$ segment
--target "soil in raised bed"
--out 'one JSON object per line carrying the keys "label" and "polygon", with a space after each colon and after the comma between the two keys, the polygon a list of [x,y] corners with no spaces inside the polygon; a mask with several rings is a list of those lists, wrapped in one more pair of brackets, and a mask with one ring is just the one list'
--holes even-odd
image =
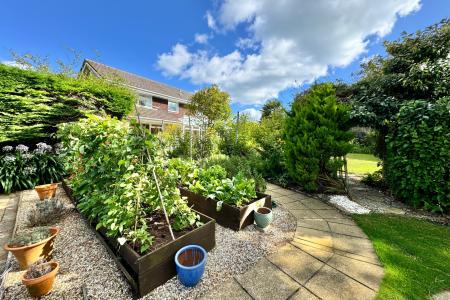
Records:
{"label": "soil in raised bed", "polygon": [[[172,238],[168,227],[166,222],[165,217],[163,212],[157,212],[150,217],[146,219],[148,228],[148,232],[155,238],[152,245],[146,252],[140,255],[144,255],[153,251],[159,248],[172,241]],[[172,231],[176,239],[188,233],[196,228],[195,226],[190,226],[180,231]],[[129,241],[129,246],[135,251],[139,254],[140,244],[138,243],[134,244]],[[173,218],[168,220],[173,224]]]}

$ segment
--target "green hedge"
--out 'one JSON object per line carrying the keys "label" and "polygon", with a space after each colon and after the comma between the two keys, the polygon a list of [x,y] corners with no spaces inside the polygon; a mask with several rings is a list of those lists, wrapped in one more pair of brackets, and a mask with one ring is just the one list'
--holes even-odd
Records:
{"label": "green hedge", "polygon": [[385,163],[386,177],[388,184],[395,195],[402,200],[416,207],[423,207],[435,211],[449,211],[450,207],[450,102],[446,101],[431,103],[424,101],[413,101],[404,105],[398,114],[393,127],[387,139],[387,155]]}
{"label": "green hedge", "polygon": [[82,79],[69,78],[61,75],[38,73],[33,71],[21,69],[0,64],[0,144],[21,142],[28,143],[49,139],[52,133],[56,132],[56,125],[60,123],[75,121],[84,116],[86,112],[94,113],[103,112],[120,118],[129,114],[134,107],[135,96],[132,92],[118,85],[112,84],[99,79],[90,78]]}

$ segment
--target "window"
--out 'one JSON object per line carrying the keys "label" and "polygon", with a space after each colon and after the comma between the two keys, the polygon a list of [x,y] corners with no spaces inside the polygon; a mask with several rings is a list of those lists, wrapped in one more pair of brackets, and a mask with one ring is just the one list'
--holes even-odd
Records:
{"label": "window", "polygon": [[147,107],[151,108],[152,106],[152,97],[150,96],[140,96],[139,101],[139,105],[146,107]]}
{"label": "window", "polygon": [[179,110],[179,104],[178,102],[168,101],[168,111],[171,112],[178,112]]}
{"label": "window", "polygon": [[151,129],[150,130],[152,134],[157,134],[157,133],[162,131],[162,125],[151,125]]}

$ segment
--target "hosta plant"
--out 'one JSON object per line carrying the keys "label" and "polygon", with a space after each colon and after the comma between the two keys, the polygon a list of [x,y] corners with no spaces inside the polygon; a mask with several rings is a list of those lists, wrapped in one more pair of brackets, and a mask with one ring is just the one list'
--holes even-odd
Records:
{"label": "hosta plant", "polygon": [[152,246],[155,239],[154,234],[148,230],[151,224],[151,216],[162,213],[162,207],[156,184],[152,172],[155,171],[164,202],[165,207],[173,229],[179,231],[189,227],[199,225],[199,216],[187,206],[186,202],[181,198],[177,186],[177,176],[166,168],[166,160],[155,137],[146,132],[137,124],[106,117],[91,116],[76,123],[65,124],[61,126],[58,135],[62,142],[62,151],[61,155],[65,162],[67,170],[72,176],[71,184],[80,209],[88,218],[97,224],[97,229],[105,228],[108,236],[124,239],[140,253],[144,253]]}

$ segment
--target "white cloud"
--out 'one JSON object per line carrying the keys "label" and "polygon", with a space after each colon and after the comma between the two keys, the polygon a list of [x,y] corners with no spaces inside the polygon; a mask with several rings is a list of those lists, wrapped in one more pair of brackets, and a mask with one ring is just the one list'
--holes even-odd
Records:
{"label": "white cloud", "polygon": [[202,34],[196,33],[195,36],[195,41],[200,44],[206,44],[208,42],[209,36],[206,34]]}
{"label": "white cloud", "polygon": [[240,113],[244,115],[247,115],[251,120],[258,121],[261,119],[262,112],[261,111],[254,108],[249,108],[242,110]]}
{"label": "white cloud", "polygon": [[[160,55],[158,65],[166,74],[178,76],[189,79],[196,84],[217,84],[230,93],[234,102],[249,103],[261,103],[268,98],[276,97],[280,91],[312,81],[327,74],[330,67],[344,67],[367,52],[368,37],[373,36],[381,38],[390,32],[399,16],[405,16],[420,9],[420,0],[381,0],[377,1],[365,0],[356,1],[340,0],[289,0],[279,1],[275,6],[271,0],[224,0],[214,14],[208,11],[206,17],[209,27],[224,34],[235,29],[238,25],[242,24],[251,38],[243,38],[237,42],[238,49],[221,55],[201,50],[192,51],[182,44],[175,45],[171,52]],[[251,51],[247,55],[240,52],[243,47]],[[173,60],[179,64],[167,63]],[[250,45],[259,45],[251,49]]]}
{"label": "white cloud", "polygon": [[4,64],[10,66],[16,67],[22,69],[28,69],[28,66],[26,66],[15,61],[6,60],[4,61],[0,61],[1,64]]}
{"label": "white cloud", "polygon": [[207,11],[205,16],[207,20],[207,23],[208,27],[212,29],[213,30],[217,30],[215,18],[213,16],[210,11]]}
{"label": "white cloud", "polygon": [[253,39],[249,38],[239,38],[235,44],[237,48],[244,50],[249,49],[255,51],[259,48],[258,42]]}
{"label": "white cloud", "polygon": [[164,74],[168,76],[181,75],[187,65],[191,62],[192,58],[192,54],[188,52],[187,47],[181,44],[177,44],[172,48],[172,52],[166,53],[159,55],[157,65],[163,72]]}

